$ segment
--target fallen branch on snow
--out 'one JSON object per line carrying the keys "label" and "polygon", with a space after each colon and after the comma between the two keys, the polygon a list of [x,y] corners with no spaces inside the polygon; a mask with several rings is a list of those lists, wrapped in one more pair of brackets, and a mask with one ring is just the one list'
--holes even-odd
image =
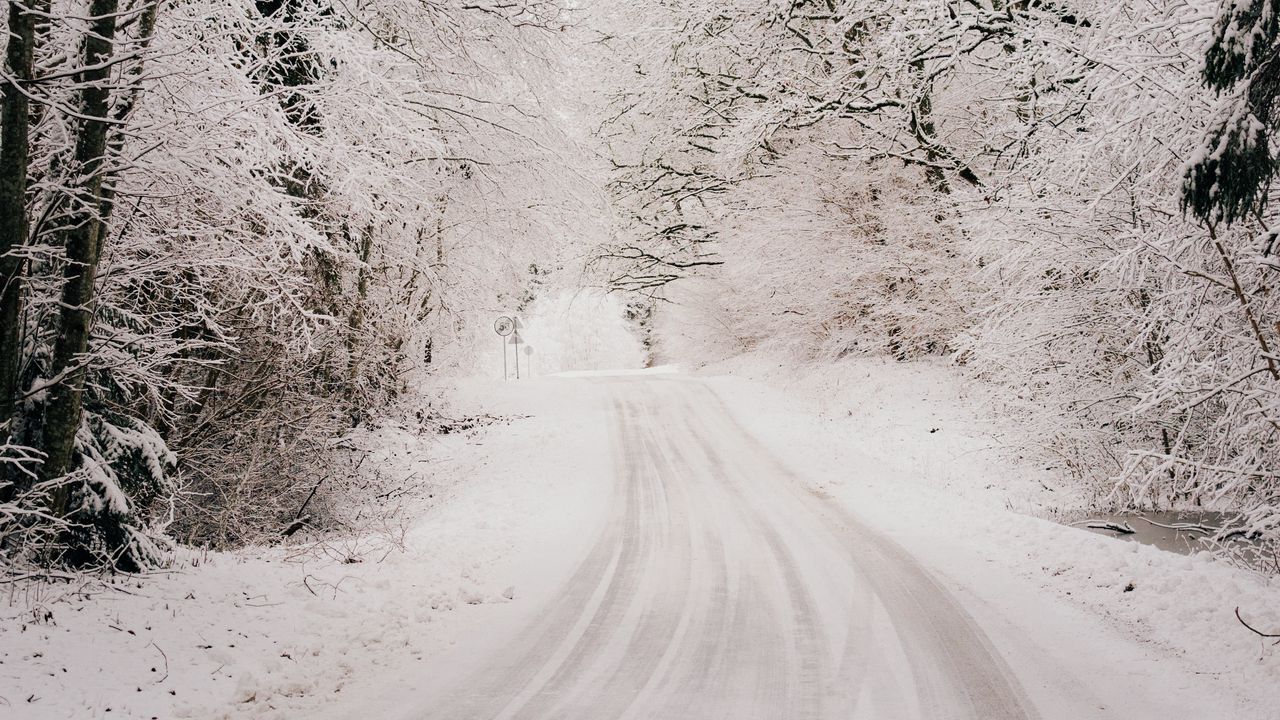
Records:
{"label": "fallen branch on snow", "polygon": [[1249,630],[1262,638],[1269,639],[1277,639],[1276,644],[1280,644],[1280,634],[1266,633],[1257,629],[1244,620],[1241,615],[1238,605],[1235,609],[1235,615],[1240,623]]}

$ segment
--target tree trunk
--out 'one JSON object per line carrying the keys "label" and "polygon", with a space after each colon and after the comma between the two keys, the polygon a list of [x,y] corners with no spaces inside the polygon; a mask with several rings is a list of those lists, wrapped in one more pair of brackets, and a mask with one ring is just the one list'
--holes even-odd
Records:
{"label": "tree trunk", "polygon": [[[44,419],[44,447],[46,458],[42,473],[48,479],[64,476],[74,468],[75,437],[80,424],[86,372],[81,359],[87,351],[93,313],[94,289],[103,233],[103,192],[108,129],[110,59],[114,48],[119,0],[92,0],[90,11],[90,31],[85,37],[82,62],[87,69],[77,78],[81,85],[79,109],[81,116],[74,162],[80,179],[73,205],[71,228],[65,232],[66,262],[63,275],[59,332],[55,345],[52,372],[56,382],[51,391]],[[64,485],[55,492],[50,508],[55,515],[66,515],[68,508],[69,488]]]}
{"label": "tree trunk", "polygon": [[7,71],[14,81],[5,85],[0,103],[0,214],[0,426],[14,416],[19,392],[19,367],[21,360],[21,312],[24,263],[16,252],[27,243],[29,224],[25,203],[28,176],[30,141],[30,103],[22,84],[29,84],[34,77],[34,52],[39,6],[35,0],[27,0],[34,5],[29,8],[15,2],[9,2],[8,28]]}

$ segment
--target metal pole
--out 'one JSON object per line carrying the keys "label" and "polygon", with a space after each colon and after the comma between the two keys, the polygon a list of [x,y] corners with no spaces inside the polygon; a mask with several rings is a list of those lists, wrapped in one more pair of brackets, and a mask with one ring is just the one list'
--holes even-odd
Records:
{"label": "metal pole", "polygon": [[519,334],[519,330],[517,329],[514,334],[515,343],[514,348],[516,379],[520,380],[519,357],[519,343],[520,339]]}
{"label": "metal pole", "polygon": [[506,338],[500,335],[500,341],[502,348],[503,358],[504,378],[505,382],[508,378],[507,360],[506,347]]}

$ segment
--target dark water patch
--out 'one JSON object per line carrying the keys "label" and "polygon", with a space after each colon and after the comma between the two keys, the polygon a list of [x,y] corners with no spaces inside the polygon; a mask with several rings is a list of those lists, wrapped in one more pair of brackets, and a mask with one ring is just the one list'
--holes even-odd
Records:
{"label": "dark water patch", "polygon": [[1108,513],[1092,514],[1070,525],[1126,541],[1150,545],[1162,550],[1188,555],[1203,551],[1223,552],[1253,564],[1262,560],[1260,540],[1233,528],[1238,526],[1239,514],[1216,511],[1153,511],[1112,514]]}

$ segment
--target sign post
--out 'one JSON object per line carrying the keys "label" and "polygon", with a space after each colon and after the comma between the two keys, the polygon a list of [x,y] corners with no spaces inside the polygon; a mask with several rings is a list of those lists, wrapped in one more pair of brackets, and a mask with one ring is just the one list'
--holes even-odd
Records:
{"label": "sign post", "polygon": [[520,380],[519,352],[522,339],[519,332],[525,327],[518,317],[513,317],[514,332],[512,336],[512,343],[515,346],[514,351],[516,370],[516,379]]}
{"label": "sign post", "polygon": [[519,351],[519,347],[522,341],[518,328],[511,336],[507,343],[514,346],[514,351],[513,355],[515,360],[516,379],[520,379]]}
{"label": "sign post", "polygon": [[[507,365],[507,354],[505,337],[512,334],[516,329],[516,321],[509,317],[505,316],[500,316],[494,323],[495,332],[500,336],[500,342],[502,346],[503,358],[504,382],[508,376]],[[517,359],[517,378],[518,376],[518,357]]]}

